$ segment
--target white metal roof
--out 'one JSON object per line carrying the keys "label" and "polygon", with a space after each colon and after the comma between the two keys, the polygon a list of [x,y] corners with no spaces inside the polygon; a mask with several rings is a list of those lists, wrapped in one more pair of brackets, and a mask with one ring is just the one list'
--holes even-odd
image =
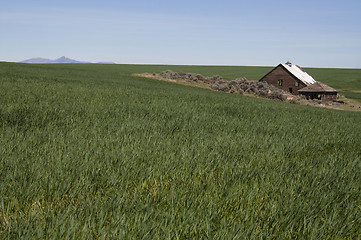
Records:
{"label": "white metal roof", "polygon": [[316,83],[312,76],[311,76],[307,73],[301,69],[297,66],[296,65],[292,65],[290,66],[286,64],[282,64],[286,69],[296,77],[307,85],[310,85]]}

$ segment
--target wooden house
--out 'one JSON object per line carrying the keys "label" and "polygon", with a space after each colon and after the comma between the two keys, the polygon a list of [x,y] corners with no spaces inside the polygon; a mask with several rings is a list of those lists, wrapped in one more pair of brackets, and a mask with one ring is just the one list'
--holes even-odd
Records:
{"label": "wooden house", "polygon": [[306,98],[311,99],[319,99],[325,101],[336,99],[337,94],[337,90],[330,87],[325,84],[318,82],[311,76],[300,67],[297,65],[293,65],[289,62],[284,64],[280,64],[273,69],[258,81],[264,81],[271,85],[273,85],[285,91],[295,95],[301,94],[306,96]]}

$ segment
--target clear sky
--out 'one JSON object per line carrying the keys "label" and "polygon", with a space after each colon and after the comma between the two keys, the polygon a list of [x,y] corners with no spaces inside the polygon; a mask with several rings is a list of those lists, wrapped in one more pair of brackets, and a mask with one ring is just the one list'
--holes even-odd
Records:
{"label": "clear sky", "polygon": [[256,65],[273,66],[288,60],[305,67],[344,67],[361,68],[361,0],[305,0],[301,1],[221,0],[101,0],[97,1],[87,0],[0,0],[0,61],[19,61],[35,57],[41,57],[53,59],[63,56],[82,61],[111,61],[119,63],[223,65]]}

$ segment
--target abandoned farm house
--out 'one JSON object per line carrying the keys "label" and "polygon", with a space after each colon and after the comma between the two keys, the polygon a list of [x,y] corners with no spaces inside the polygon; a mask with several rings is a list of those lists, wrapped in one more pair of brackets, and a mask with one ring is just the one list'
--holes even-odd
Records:
{"label": "abandoned farm house", "polygon": [[303,95],[308,99],[318,99],[324,101],[329,101],[336,100],[337,96],[337,90],[323,83],[315,81],[312,76],[305,72],[302,68],[297,65],[293,65],[289,62],[284,64],[280,64],[268,73],[262,78],[258,81],[264,81],[281,89],[295,95],[299,94]]}

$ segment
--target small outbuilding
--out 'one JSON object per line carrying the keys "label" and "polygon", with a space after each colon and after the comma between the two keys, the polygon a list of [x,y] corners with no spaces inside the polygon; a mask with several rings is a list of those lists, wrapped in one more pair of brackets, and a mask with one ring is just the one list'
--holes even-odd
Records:
{"label": "small outbuilding", "polygon": [[306,96],[307,99],[318,99],[324,101],[332,101],[337,99],[337,90],[327,85],[320,82],[316,82],[316,83],[298,90],[298,92],[302,95]]}
{"label": "small outbuilding", "polygon": [[289,62],[284,64],[280,64],[273,69],[258,81],[262,81],[266,82],[294,95],[298,95],[300,94],[304,95],[309,99],[319,99],[323,101],[327,101],[336,99],[337,95],[337,90],[330,87],[325,84],[318,82],[298,65],[294,65]]}

